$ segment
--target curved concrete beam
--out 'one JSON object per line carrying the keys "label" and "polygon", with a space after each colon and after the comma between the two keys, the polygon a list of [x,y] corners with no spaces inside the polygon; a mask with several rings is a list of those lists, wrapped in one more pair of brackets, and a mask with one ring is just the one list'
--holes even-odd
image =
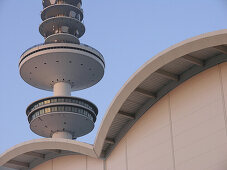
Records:
{"label": "curved concrete beam", "polygon": [[2,166],[8,162],[9,161],[20,155],[24,154],[28,152],[43,150],[60,150],[69,151],[85,155],[96,158],[97,157],[93,149],[93,146],[89,144],[84,143],[72,140],[64,139],[59,139],[55,138],[55,139],[50,138],[44,139],[46,138],[42,139],[38,139],[25,142],[17,145],[11,148],[4,153],[0,155],[0,166]]}
{"label": "curved concrete beam", "polygon": [[203,34],[195,37],[184,41],[177,44],[165,50],[149,60],[139,69],[133,74],[120,90],[117,94],[109,107],[107,112],[102,122],[95,141],[94,149],[98,156],[100,156],[102,151],[103,146],[109,130],[113,121],[121,107],[124,102],[135,89],[148,77],[153,73],[165,65],[176,59],[186,55],[193,52],[203,49],[220,45],[227,44],[227,29],[222,30]]}

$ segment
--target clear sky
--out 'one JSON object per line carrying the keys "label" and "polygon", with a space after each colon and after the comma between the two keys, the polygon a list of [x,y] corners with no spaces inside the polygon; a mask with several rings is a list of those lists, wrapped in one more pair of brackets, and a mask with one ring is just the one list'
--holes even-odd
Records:
{"label": "clear sky", "polygon": [[[148,60],[158,53],[172,45],[188,38],[204,33],[222,29],[227,29],[227,0],[121,0],[83,0],[83,7],[85,16],[84,21],[86,28],[86,32],[81,41],[99,50],[105,58],[106,64],[105,76],[98,84],[88,89],[72,93],[73,96],[82,97],[91,101],[97,105],[99,109],[99,114],[95,129],[88,135],[77,140],[93,144],[99,127],[107,109],[116,94],[122,86],[136,70]],[[18,63],[20,56],[27,48],[44,41],[38,30],[39,24],[41,23],[40,14],[42,10],[41,0],[0,0],[0,73],[1,77],[0,82],[0,154],[14,145],[28,140],[41,138],[30,131],[29,126],[25,112],[27,106],[34,101],[45,97],[52,96],[53,93],[37,89],[25,83],[21,78],[19,74]]]}

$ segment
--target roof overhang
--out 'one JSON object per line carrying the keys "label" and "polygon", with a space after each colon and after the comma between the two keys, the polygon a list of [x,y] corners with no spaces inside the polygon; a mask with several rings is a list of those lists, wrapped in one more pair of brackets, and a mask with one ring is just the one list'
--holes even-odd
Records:
{"label": "roof overhang", "polygon": [[165,50],[152,58],[148,61],[137,71],[133,74],[120,90],[111,104],[103,120],[97,135],[94,147],[94,149],[99,156],[103,157],[107,157],[120,140],[140,117],[162,97],[177,86],[193,76],[217,64],[227,61],[227,47],[225,46],[227,43],[227,29],[203,34],[179,43]]}
{"label": "roof overhang", "polygon": [[5,166],[10,168],[19,169],[30,169],[41,163],[60,156],[71,155],[79,154],[86,155],[92,157],[97,158],[92,145],[72,140],[64,139],[57,139],[47,138],[45,139],[39,139],[33,140],[19,144],[11,148],[1,155],[0,156],[0,166]]}

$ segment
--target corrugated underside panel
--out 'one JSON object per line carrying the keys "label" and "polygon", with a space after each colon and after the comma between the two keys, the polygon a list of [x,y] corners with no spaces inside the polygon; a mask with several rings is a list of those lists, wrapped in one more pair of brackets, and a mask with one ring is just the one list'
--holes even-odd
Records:
{"label": "corrugated underside panel", "polygon": [[111,144],[105,143],[104,142],[103,149],[101,150],[106,151],[107,150],[110,145]]}
{"label": "corrugated underside panel", "polygon": [[21,162],[26,162],[27,163],[31,162],[35,160],[35,158],[24,154],[23,154],[21,155],[20,155],[14,158],[13,160]]}
{"label": "corrugated underside panel", "polygon": [[169,63],[163,67],[161,69],[174,74],[179,75],[185,71],[193,66],[193,64],[187,61],[182,58],[178,58],[180,59],[177,59]]}
{"label": "corrugated underside panel", "polygon": [[115,117],[115,118],[113,122],[107,135],[107,138],[112,138],[112,139],[116,137],[119,132],[120,134],[120,132],[123,127],[124,126],[128,123],[129,119],[119,114]]}
{"label": "corrugated underside panel", "polygon": [[18,166],[11,164],[6,163],[8,164],[4,165],[5,166],[8,168],[16,169],[20,169],[22,167]]}
{"label": "corrugated underside panel", "polygon": [[150,92],[154,92],[153,93],[158,91],[163,85],[167,84],[169,80],[160,76],[156,74],[151,74],[148,78],[139,85],[139,88],[146,90]]}
{"label": "corrugated underside panel", "polygon": [[122,106],[120,110],[121,111],[133,114],[137,112],[141,106],[141,104],[134,101],[132,101],[128,99],[127,99]]}
{"label": "corrugated underside panel", "polygon": [[201,50],[200,50],[189,54],[192,56],[202,60],[205,60],[211,57],[216,56],[221,54],[223,53],[221,53],[215,49],[213,48],[208,48]]}
{"label": "corrugated underside panel", "polygon": [[[33,151],[35,152],[43,154],[47,154],[50,153],[51,150],[36,150],[38,151]],[[53,150],[53,152],[54,152],[54,151]]]}
{"label": "corrugated underside panel", "polygon": [[135,91],[133,93],[132,92],[128,98],[128,100],[135,102],[139,104],[142,104],[146,102],[149,98],[150,97],[147,97]]}

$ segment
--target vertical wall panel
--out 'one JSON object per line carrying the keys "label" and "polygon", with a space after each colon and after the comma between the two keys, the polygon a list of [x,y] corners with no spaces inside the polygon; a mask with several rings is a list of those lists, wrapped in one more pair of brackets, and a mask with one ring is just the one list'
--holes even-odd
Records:
{"label": "vertical wall panel", "polygon": [[74,155],[70,156],[66,156],[57,158],[53,160],[53,170],[86,170],[86,156],[78,155]]}
{"label": "vertical wall panel", "polygon": [[185,82],[175,89],[170,92],[170,101],[172,116],[173,138],[175,159],[176,163],[176,170],[200,170],[207,169],[211,167],[218,167],[218,164],[227,158],[227,152],[222,152],[227,150],[227,142],[225,125],[222,92],[219,70],[219,66],[215,66],[199,74]]}
{"label": "vertical wall panel", "polygon": [[145,115],[142,116],[130,130],[126,136],[127,140],[127,150],[128,166],[128,170],[139,170],[137,169],[146,170],[173,170],[173,162],[171,144],[170,124],[168,96],[163,98],[150,109],[149,109]]}
{"label": "vertical wall panel", "polygon": [[[226,62],[224,63],[223,63],[219,65],[221,77],[222,86],[223,90],[223,96],[222,96],[224,100],[224,110],[225,114],[224,112],[225,115],[224,115],[226,127],[227,127],[227,62]],[[227,129],[226,130],[227,132]]]}
{"label": "vertical wall panel", "polygon": [[104,161],[100,159],[98,159],[92,158],[87,156],[87,170],[104,170]]}
{"label": "vertical wall panel", "polygon": [[49,160],[51,161],[48,161],[32,169],[33,170],[53,170],[53,165],[52,167],[53,163],[53,160]]}
{"label": "vertical wall panel", "polygon": [[74,155],[70,156],[65,156],[57,158],[54,159],[46,162],[32,169],[35,170],[104,170],[104,161],[100,159],[97,159],[86,156],[80,155]]}
{"label": "vertical wall panel", "polygon": [[127,170],[126,153],[126,142],[124,138],[123,138],[117,146],[113,151],[106,161],[106,164],[107,170]]}

